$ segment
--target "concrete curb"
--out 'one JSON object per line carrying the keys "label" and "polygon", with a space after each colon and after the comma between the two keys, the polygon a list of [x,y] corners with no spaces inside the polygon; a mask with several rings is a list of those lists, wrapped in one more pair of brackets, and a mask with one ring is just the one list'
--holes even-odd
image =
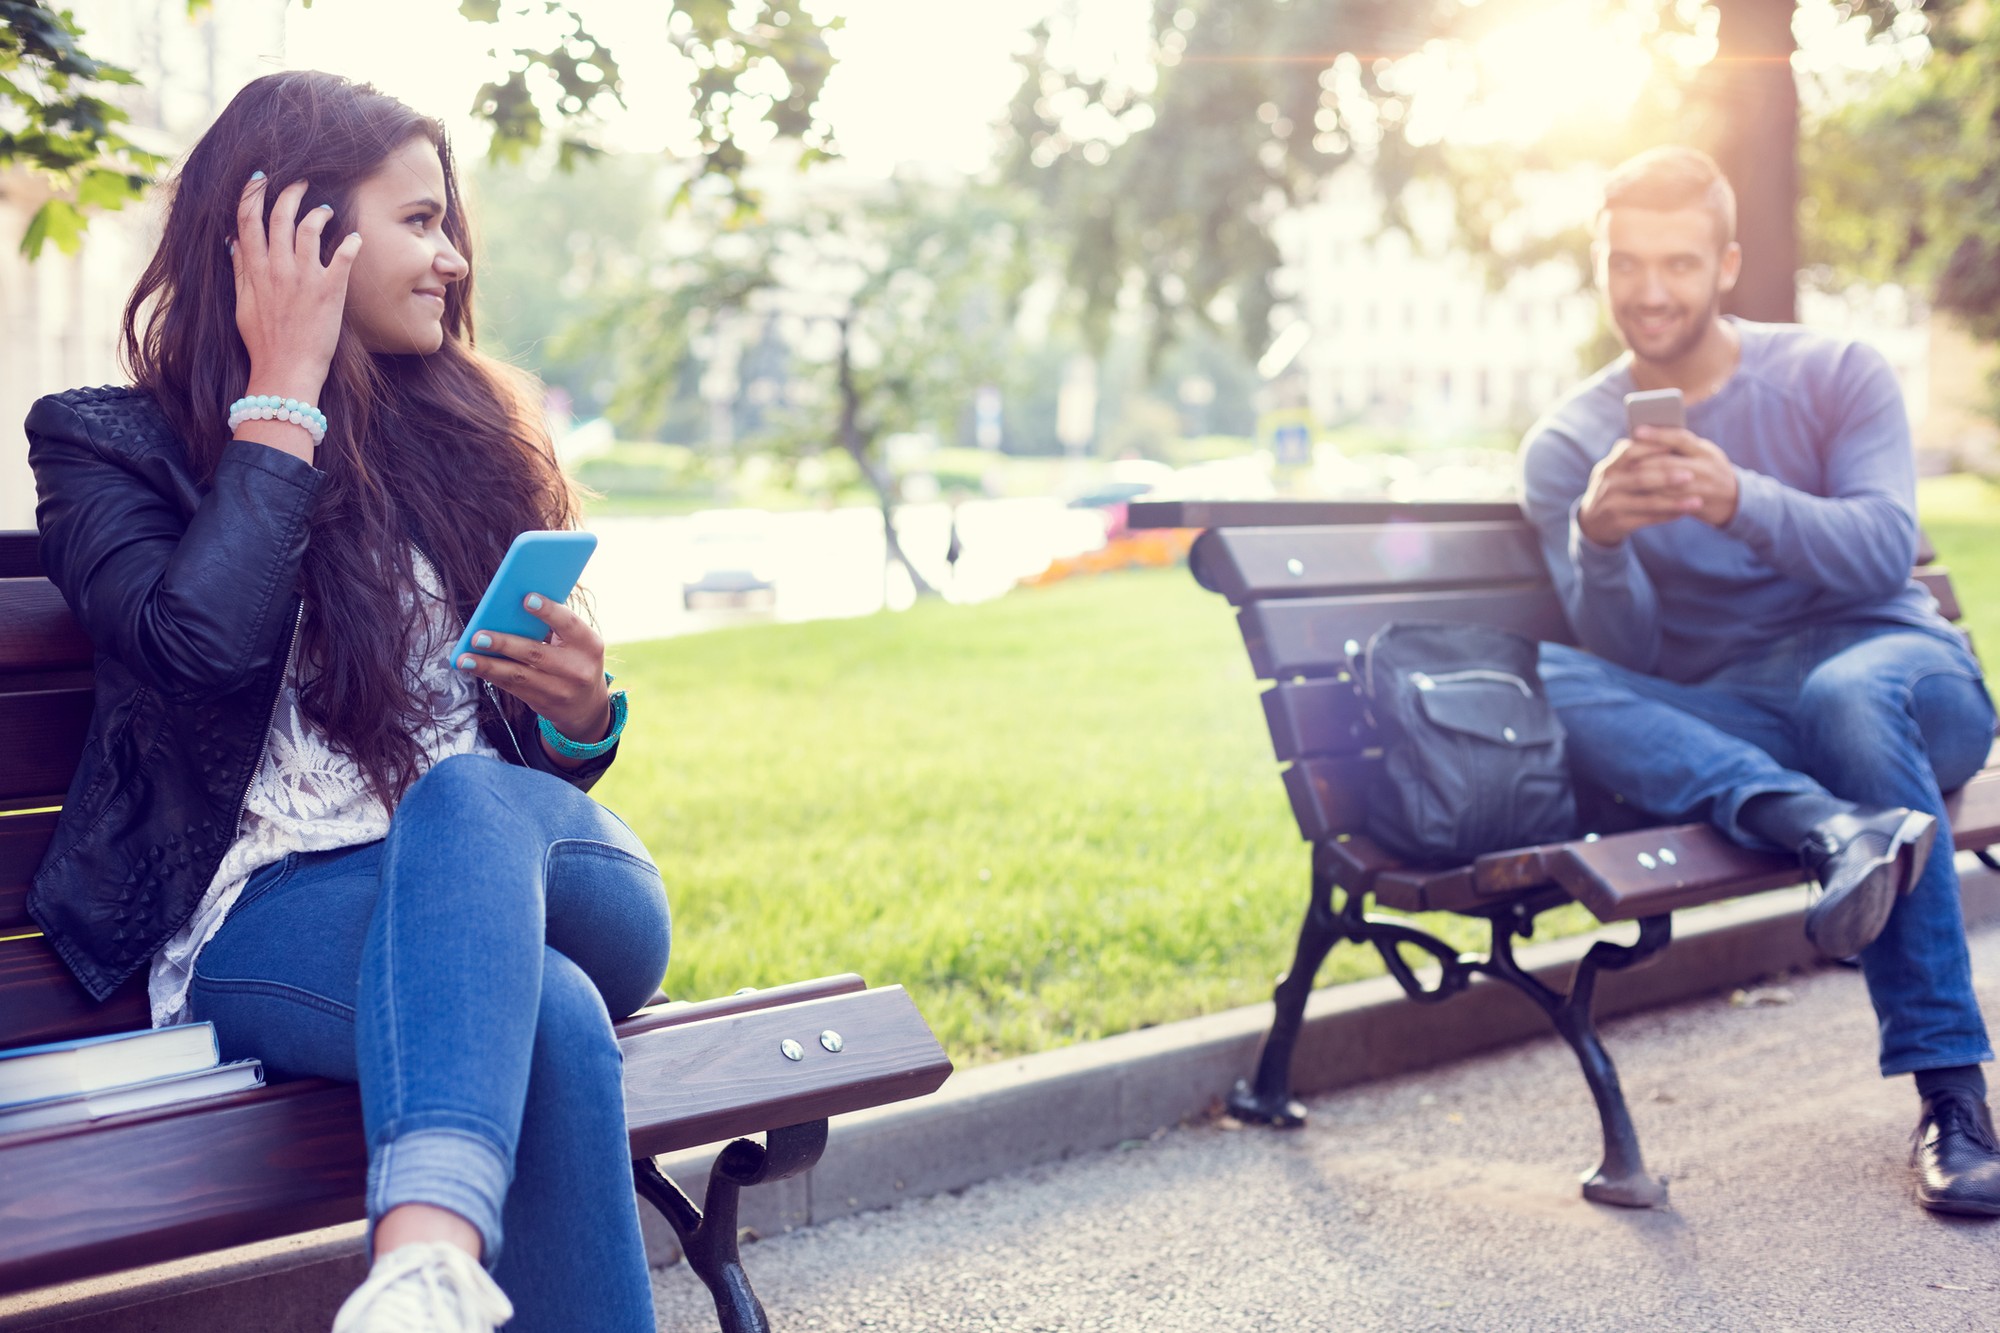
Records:
{"label": "concrete curb", "polygon": [[[1272,1013],[1268,1002],[961,1072],[932,1096],[837,1119],[821,1164],[801,1177],[744,1195],[741,1222],[763,1236],[965,1186],[1013,1171],[1120,1144],[1210,1112],[1234,1081],[1250,1069]],[[360,1223],[131,1273],[0,1299],[0,1333],[31,1328],[78,1333],[156,1333],[170,1329],[321,1330],[362,1272]],[[1543,1014],[1512,989],[1480,979],[1464,997],[1436,1006],[1411,1004],[1391,978],[1379,977],[1314,993],[1295,1060],[1296,1091],[1308,1095],[1440,1065],[1515,1042],[1552,1035]],[[1656,964],[1630,972],[1602,975],[1597,1010],[1605,1018],[1700,997],[1820,963],[1801,932],[1802,892],[1786,889],[1677,914],[1675,943]],[[1522,948],[1517,956],[1537,975],[1559,986],[1590,943],[1602,938],[1630,939],[1630,925]],[[2000,878],[1966,858],[1961,869],[1968,927],[2000,921]],[[703,1149],[662,1157],[659,1165],[696,1195],[716,1150]],[[678,1259],[671,1232],[647,1209],[648,1250],[656,1265]],[[1595,1140],[1576,1145],[1579,1171],[1594,1161]]]}

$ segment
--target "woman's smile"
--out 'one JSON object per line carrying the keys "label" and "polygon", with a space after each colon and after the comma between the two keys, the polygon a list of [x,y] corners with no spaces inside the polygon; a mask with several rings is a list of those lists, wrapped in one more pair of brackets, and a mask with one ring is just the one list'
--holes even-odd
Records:
{"label": "woman's smile", "polygon": [[428,139],[418,135],[394,153],[355,189],[352,205],[354,227],[364,240],[350,279],[346,312],[350,324],[367,350],[380,354],[428,354],[443,343],[449,284],[462,280],[470,270],[447,231],[446,184],[440,155]]}

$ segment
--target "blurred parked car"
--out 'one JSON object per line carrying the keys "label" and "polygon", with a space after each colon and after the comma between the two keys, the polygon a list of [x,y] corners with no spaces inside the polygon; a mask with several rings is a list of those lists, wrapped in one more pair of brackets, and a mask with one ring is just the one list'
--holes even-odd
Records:
{"label": "blurred parked car", "polygon": [[715,609],[770,609],[775,606],[776,590],[772,566],[771,516],[763,510],[710,510],[691,515],[693,561],[698,577],[683,583],[683,604],[688,611]]}

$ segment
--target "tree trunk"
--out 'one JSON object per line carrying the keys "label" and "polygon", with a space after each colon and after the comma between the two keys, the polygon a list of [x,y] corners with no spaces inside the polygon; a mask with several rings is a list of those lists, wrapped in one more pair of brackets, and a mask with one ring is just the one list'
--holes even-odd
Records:
{"label": "tree trunk", "polygon": [[882,519],[887,557],[903,564],[919,597],[937,595],[936,590],[923,578],[901,546],[893,521],[893,493],[887,473],[875,466],[869,455],[873,434],[862,429],[859,422],[860,409],[858,389],[854,381],[850,345],[850,316],[844,316],[838,323],[839,335],[837,369],[840,398],[839,441],[877,496]]}
{"label": "tree trunk", "polygon": [[1719,52],[1707,78],[1710,112],[1706,145],[1734,186],[1738,202],[1738,237],[1744,252],[1742,277],[1724,306],[1730,312],[1757,321],[1788,322],[1796,320],[1798,254],[1797,215],[1799,195],[1798,147],[1799,115],[1796,83],[1790,60],[1796,46],[1791,26],[1797,0],[1720,0]]}

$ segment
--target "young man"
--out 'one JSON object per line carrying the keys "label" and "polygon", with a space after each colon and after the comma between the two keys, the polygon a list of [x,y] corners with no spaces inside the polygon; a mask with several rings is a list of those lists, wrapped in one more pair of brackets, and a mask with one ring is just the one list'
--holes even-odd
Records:
{"label": "young man", "polygon": [[[1531,429],[1523,448],[1525,502],[1581,650],[1545,644],[1541,668],[1580,776],[1655,819],[1706,819],[1741,846],[1795,852],[1821,891],[1807,913],[1806,932],[1828,957],[1859,956],[1880,1027],[1883,1075],[1914,1074],[1923,1107],[1915,1156],[1919,1202],[1938,1211],[2000,1215],[2000,1158],[1980,1064],[1994,1058],[1974,994],[1943,796],[1981,769],[1994,736],[1995,714],[1977,662],[1912,573],[1917,540],[1912,447],[1898,386],[1884,359],[1869,348],[1791,326],[1748,323],[1719,312],[1740,271],[1733,192],[1711,159],[1690,149],[1658,148],[1624,163],[1608,180],[1593,246],[1597,280],[1628,353],[1593,377]],[[1625,394],[1678,387],[1686,402],[1686,428],[1626,427]]]}

